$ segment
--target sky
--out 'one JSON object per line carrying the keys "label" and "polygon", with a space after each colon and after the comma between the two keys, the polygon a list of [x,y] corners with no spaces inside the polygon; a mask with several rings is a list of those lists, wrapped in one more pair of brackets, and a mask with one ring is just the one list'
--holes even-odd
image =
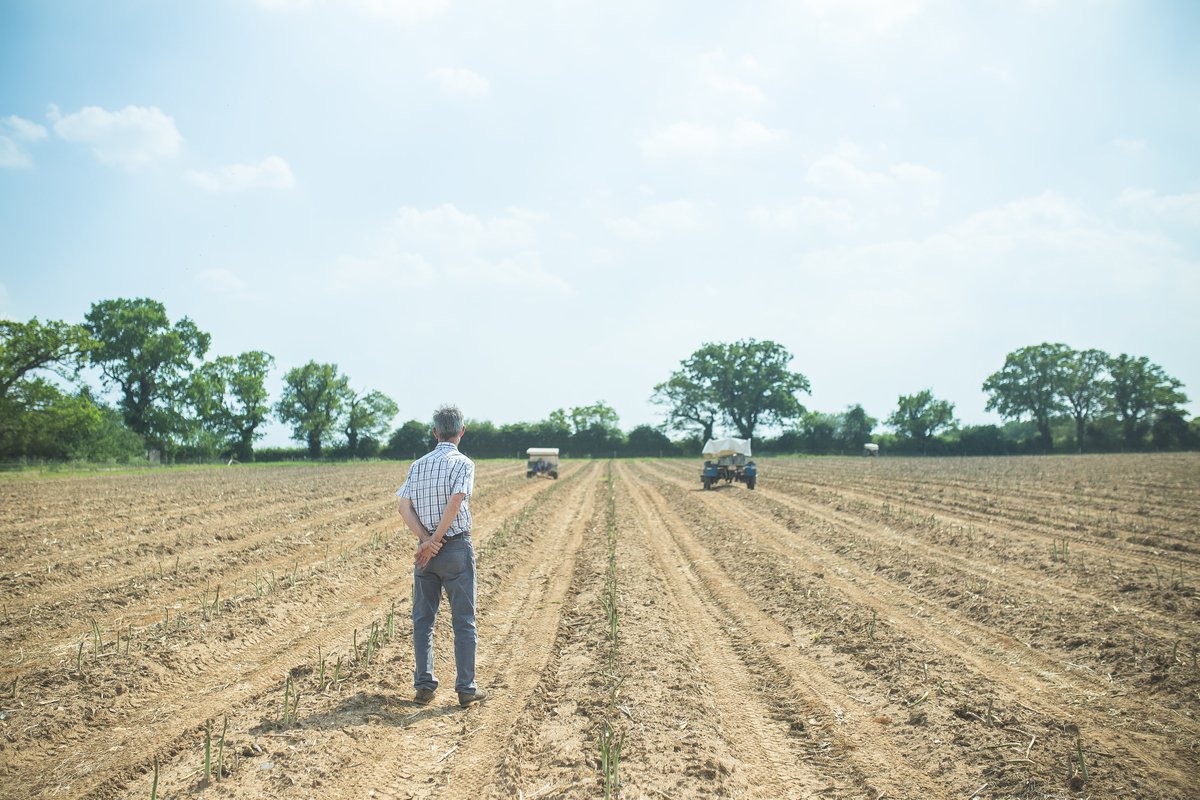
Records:
{"label": "sky", "polygon": [[[263,349],[277,360],[268,386],[277,398],[284,372],[312,360],[336,363],[353,388],[386,392],[406,419],[428,419],[437,403],[457,401],[468,417],[503,423],[544,419],[553,409],[608,402],[625,428],[662,422],[652,389],[703,343],[767,338],[786,346],[813,389],[799,399],[810,409],[834,413],[856,403],[883,420],[901,396],[929,388],[966,424],[997,423],[980,386],[1012,350],[1046,341],[1148,357],[1184,383],[1190,415],[1200,407],[1200,3],[1145,0],[804,0],[719,3],[687,1],[215,0],[204,2],[0,0],[0,317],[78,322],[101,299],[149,297],[213,335],[209,357]],[[263,444],[289,445],[286,428],[273,422]]]}

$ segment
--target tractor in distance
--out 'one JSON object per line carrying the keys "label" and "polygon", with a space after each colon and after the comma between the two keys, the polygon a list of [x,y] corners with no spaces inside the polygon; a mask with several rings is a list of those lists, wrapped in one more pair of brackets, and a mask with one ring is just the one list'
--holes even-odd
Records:
{"label": "tractor in distance", "polygon": [[527,449],[527,468],[526,477],[545,476],[558,480],[559,448],[542,448],[532,447]]}
{"label": "tractor in distance", "polygon": [[744,483],[750,491],[756,487],[757,471],[755,462],[751,460],[751,443],[749,439],[725,438],[708,440],[703,449],[703,454],[706,458],[701,474],[703,489],[708,490],[721,481],[731,485],[734,481]]}

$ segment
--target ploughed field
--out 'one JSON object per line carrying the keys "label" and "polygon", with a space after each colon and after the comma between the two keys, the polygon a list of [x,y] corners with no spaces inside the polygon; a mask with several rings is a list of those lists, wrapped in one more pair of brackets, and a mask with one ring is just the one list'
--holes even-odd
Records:
{"label": "ploughed field", "polygon": [[473,501],[479,577],[479,680],[492,697],[464,710],[456,705],[447,607],[436,628],[440,692],[429,707],[411,703],[411,536],[402,528],[393,494],[405,464],[158,471],[132,475],[0,480],[0,795],[6,798],[536,798],[604,796],[606,778],[621,798],[1195,798],[1200,793],[1200,455],[1185,454],[994,459],[762,459],[758,486],[701,491],[698,461],[565,461],[560,480],[526,479],[520,462],[480,462]]}

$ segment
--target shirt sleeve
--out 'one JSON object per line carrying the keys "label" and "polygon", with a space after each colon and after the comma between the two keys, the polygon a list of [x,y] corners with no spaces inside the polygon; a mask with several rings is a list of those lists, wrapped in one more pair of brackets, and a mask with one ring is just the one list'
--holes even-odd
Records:
{"label": "shirt sleeve", "polygon": [[474,463],[468,460],[464,463],[455,476],[451,489],[451,494],[456,494],[461,493],[469,497],[473,491],[474,481]]}

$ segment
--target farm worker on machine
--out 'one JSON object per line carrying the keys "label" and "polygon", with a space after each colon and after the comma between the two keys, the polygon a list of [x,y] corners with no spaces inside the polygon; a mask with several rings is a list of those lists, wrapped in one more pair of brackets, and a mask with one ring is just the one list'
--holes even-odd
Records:
{"label": "farm worker on machine", "polygon": [[456,670],[455,690],[461,707],[484,699],[487,693],[475,684],[475,663],[477,643],[475,554],[470,536],[472,521],[468,500],[474,485],[474,463],[456,447],[465,432],[462,412],[454,405],[445,405],[435,410],[432,432],[438,443],[435,449],[411,464],[405,481],[398,491],[400,516],[418,538],[414,561],[413,600],[413,623],[415,703],[426,704],[432,701],[439,683],[434,674],[433,627],[444,588],[450,607],[453,627]]}

